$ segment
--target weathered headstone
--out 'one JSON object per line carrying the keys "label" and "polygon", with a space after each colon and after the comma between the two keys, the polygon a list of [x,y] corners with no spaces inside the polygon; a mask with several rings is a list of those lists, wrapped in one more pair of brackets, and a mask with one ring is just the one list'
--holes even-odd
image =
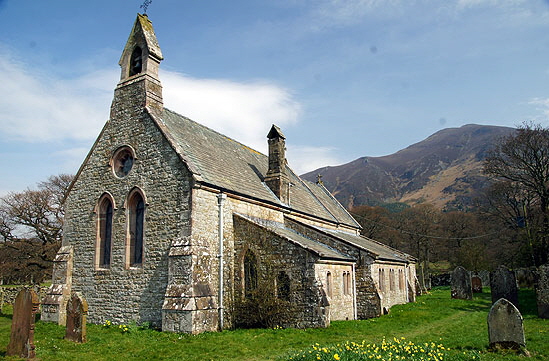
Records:
{"label": "weathered headstone", "polygon": [[67,303],[66,318],[66,328],[65,339],[76,342],[82,343],[86,342],[86,321],[88,309],[87,301],[78,293],[74,293]]}
{"label": "weathered headstone", "polygon": [[24,289],[19,292],[15,301],[13,309],[13,315],[11,329],[10,341],[8,345],[6,355],[9,356],[16,356],[24,358],[35,358],[34,334],[35,322],[35,315],[38,310],[39,304],[39,300],[37,294],[31,289]]}
{"label": "weathered headstone", "polygon": [[477,276],[473,276],[471,279],[473,293],[482,293],[482,282],[481,278]]}
{"label": "weathered headstone", "polygon": [[451,281],[451,297],[455,299],[461,299],[472,300],[472,293],[471,278],[469,273],[466,269],[461,266],[457,266],[452,274]]}
{"label": "weathered headstone", "polygon": [[549,319],[549,264],[538,267],[538,279],[536,289],[536,294],[538,314],[540,318]]}
{"label": "weathered headstone", "polygon": [[491,308],[488,317],[488,326],[490,349],[496,349],[500,348],[507,349],[513,349],[518,350],[525,346],[525,338],[523,326],[523,319],[518,309],[507,299],[501,298],[494,303]]}
{"label": "weathered headstone", "polygon": [[532,288],[535,286],[537,270],[533,267],[534,268],[525,268],[517,269],[515,270],[515,274],[517,282],[519,288]]}
{"label": "weathered headstone", "polygon": [[518,288],[514,272],[510,270],[505,266],[501,265],[494,271],[490,273],[490,282],[492,303],[494,303],[501,298],[505,298],[511,302],[517,307],[519,306],[518,299]]}

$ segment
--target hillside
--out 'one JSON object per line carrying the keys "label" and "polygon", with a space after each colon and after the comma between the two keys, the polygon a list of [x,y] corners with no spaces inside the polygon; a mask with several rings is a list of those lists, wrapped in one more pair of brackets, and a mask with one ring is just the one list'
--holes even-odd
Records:
{"label": "hillside", "polygon": [[514,128],[471,124],[456,128],[447,128],[435,133],[424,140],[390,155],[379,157],[362,157],[349,163],[337,166],[321,168],[303,175],[304,179],[315,181],[320,173],[325,185],[340,202],[348,208],[359,205],[375,205],[381,203],[403,202],[409,204],[428,202],[441,208],[452,209],[467,209],[487,184],[487,179],[482,173],[482,164],[487,152],[498,139],[513,132]]}

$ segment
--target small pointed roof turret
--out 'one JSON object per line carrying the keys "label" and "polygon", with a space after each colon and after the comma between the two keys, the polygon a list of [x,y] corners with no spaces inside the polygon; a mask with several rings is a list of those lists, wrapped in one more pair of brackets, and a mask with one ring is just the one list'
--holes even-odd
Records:
{"label": "small pointed roof turret", "polygon": [[[129,77],[142,72],[151,75],[155,78],[158,78],[158,71],[159,63],[164,59],[152,24],[147,15],[138,14],[122,54],[119,63],[122,71],[121,78],[121,82]],[[140,70],[138,73],[136,70]]]}
{"label": "small pointed roof turret", "polygon": [[160,117],[163,111],[162,86],[158,75],[160,63],[163,59],[162,53],[160,48],[151,22],[146,15],[138,14],[121,56],[119,63],[121,70],[120,80],[115,90],[115,94],[111,108],[111,119],[118,119],[120,114],[132,113],[132,109],[145,108],[152,114]]}

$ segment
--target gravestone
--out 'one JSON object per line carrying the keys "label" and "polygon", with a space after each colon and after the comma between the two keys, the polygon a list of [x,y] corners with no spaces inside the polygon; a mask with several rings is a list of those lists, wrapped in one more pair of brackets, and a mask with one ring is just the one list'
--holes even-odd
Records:
{"label": "gravestone", "polygon": [[455,299],[461,299],[472,300],[472,293],[471,278],[469,273],[466,269],[461,266],[457,266],[452,274],[451,281],[451,297]]}
{"label": "gravestone", "polygon": [[518,350],[525,346],[525,338],[523,326],[523,319],[518,309],[507,299],[501,298],[494,303],[491,308],[488,317],[488,326],[490,349],[511,349]]}
{"label": "gravestone", "polygon": [[518,288],[514,272],[510,270],[505,266],[501,265],[494,271],[490,273],[490,282],[492,303],[494,303],[501,298],[504,298],[513,303],[517,307],[519,306],[518,301]]}
{"label": "gravestone", "polygon": [[524,268],[516,269],[515,272],[516,279],[518,284],[519,288],[533,288],[535,285],[536,279],[536,275],[537,271],[535,267],[531,267],[533,268]]}
{"label": "gravestone", "polygon": [[536,289],[536,295],[538,314],[540,318],[549,319],[549,264],[538,267],[538,279]]}
{"label": "gravestone", "polygon": [[86,321],[88,309],[87,301],[78,293],[73,293],[67,303],[66,316],[66,328],[65,339],[76,342],[82,343],[86,342]]}
{"label": "gravestone", "polygon": [[473,293],[482,293],[482,282],[481,278],[477,276],[473,276],[471,279]]}
{"label": "gravestone", "polygon": [[35,322],[35,315],[38,310],[39,304],[39,300],[36,292],[31,289],[23,289],[18,294],[13,307],[13,315],[11,329],[10,341],[7,347],[6,356],[16,356],[24,358],[35,358],[34,334]]}

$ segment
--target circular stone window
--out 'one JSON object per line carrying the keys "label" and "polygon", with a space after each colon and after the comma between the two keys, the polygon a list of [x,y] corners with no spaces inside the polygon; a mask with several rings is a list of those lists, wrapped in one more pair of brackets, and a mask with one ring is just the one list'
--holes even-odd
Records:
{"label": "circular stone window", "polygon": [[122,178],[126,176],[131,170],[133,166],[134,160],[134,154],[131,148],[127,146],[125,146],[118,149],[113,156],[112,163],[113,171],[117,177]]}

